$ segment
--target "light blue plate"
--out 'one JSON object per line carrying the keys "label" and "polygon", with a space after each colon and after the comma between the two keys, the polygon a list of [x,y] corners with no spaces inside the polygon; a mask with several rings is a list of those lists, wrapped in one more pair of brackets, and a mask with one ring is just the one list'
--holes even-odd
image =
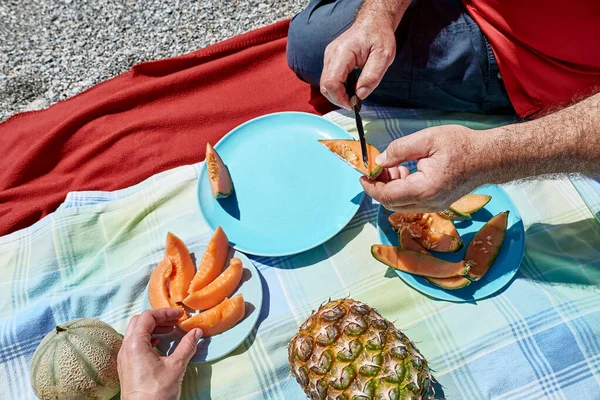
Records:
{"label": "light blue plate", "polygon": [[[237,251],[230,251],[230,257],[237,257],[242,261],[243,269],[242,282],[231,297],[241,293],[245,299],[246,311],[244,319],[231,329],[221,334],[202,339],[198,346],[197,351],[190,362],[201,363],[216,360],[225,356],[237,348],[250,334],[256,325],[262,307],[263,293],[261,279],[253,263],[243,254]],[[174,351],[181,338],[185,335],[184,331],[176,327],[172,333],[163,335],[157,335],[160,341],[157,347],[163,354],[170,355]],[[191,246],[189,250],[199,261],[204,253],[206,246]],[[148,297],[147,286],[143,298],[143,309],[151,309]],[[225,265],[230,265],[228,259]]]}
{"label": "light blue plate", "polygon": [[336,124],[316,115],[296,112],[282,112],[263,116],[244,123],[223,137],[214,147],[228,168],[233,182],[234,193],[225,199],[215,200],[211,193],[206,168],[202,169],[198,181],[198,198],[200,210],[204,218],[213,230],[221,226],[235,249],[250,254],[264,256],[280,256],[300,253],[323,243],[339,232],[351,219],[357,211],[365,193],[359,182],[360,173],[347,165],[317,140],[322,139],[352,139],[348,132]]}
{"label": "light blue plate", "polygon": [[[482,209],[472,215],[472,221],[455,222],[455,226],[463,241],[464,245],[458,253],[447,253],[431,252],[436,256],[442,259],[455,262],[463,259],[466,249],[475,233],[493,216],[509,209],[507,232],[500,252],[494,263],[483,278],[462,289],[453,290],[443,289],[430,283],[424,278],[393,269],[408,285],[430,297],[455,302],[464,302],[478,300],[489,296],[500,290],[509,283],[520,266],[524,253],[524,227],[518,210],[508,195],[500,186],[492,185],[486,185],[473,192],[492,196],[492,200]],[[379,236],[382,244],[398,246],[398,237],[389,224],[388,217],[392,213],[381,206],[378,213],[378,224]]]}

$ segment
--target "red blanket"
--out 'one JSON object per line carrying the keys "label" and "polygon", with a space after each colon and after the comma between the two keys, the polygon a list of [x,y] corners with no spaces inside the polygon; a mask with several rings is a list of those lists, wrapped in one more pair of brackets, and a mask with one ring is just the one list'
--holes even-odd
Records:
{"label": "red blanket", "polygon": [[203,161],[207,140],[213,144],[234,127],[254,117],[273,112],[291,110],[323,114],[333,108],[316,90],[299,80],[287,66],[285,51],[289,21],[283,21],[180,57],[139,64],[126,73],[102,83],[79,95],[57,104],[46,110],[16,115],[0,125],[0,146],[3,156],[0,171],[0,236],[28,226],[57,208],[69,191],[96,190],[110,191],[133,185],[156,173],[182,165]]}

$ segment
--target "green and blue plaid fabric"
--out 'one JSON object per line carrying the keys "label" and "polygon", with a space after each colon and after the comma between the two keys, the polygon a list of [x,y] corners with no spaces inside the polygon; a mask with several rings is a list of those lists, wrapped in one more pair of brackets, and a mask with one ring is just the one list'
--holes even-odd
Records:
{"label": "green and blue plaid fabric", "polygon": [[[428,359],[440,384],[437,397],[452,399],[600,399],[600,222],[593,217],[600,211],[600,193],[594,181],[562,179],[540,180],[504,186],[523,216],[526,230],[526,250],[523,263],[508,287],[490,298],[467,304],[432,300],[407,286],[394,272],[370,257],[369,246],[378,242],[376,223],[378,205],[366,196],[354,218],[338,235],[319,247],[297,255],[277,258],[252,257],[263,281],[264,302],[258,325],[242,345],[227,357],[209,364],[189,364],[183,387],[183,399],[303,399],[303,392],[288,372],[287,344],[306,317],[324,301],[349,295],[374,307],[409,336]],[[33,352],[43,336],[58,323],[81,317],[102,319],[123,333],[130,318],[142,311],[142,298],[151,270],[163,256],[165,236],[171,230],[189,245],[207,242],[212,234],[200,215],[196,199],[196,182],[202,163],[166,171],[128,189],[112,192],[72,192],[58,210],[30,227],[0,238],[0,399],[34,399],[29,380],[29,366]],[[364,107],[362,113],[369,142],[383,150],[392,140],[432,125],[457,123],[480,129],[509,122],[501,117]],[[325,115],[356,136],[352,115],[342,111]]]}

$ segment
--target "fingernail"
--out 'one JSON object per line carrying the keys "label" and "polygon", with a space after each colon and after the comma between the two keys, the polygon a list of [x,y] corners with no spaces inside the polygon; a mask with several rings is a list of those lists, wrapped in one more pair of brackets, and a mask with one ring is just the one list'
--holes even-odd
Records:
{"label": "fingernail", "polygon": [[375,160],[376,164],[381,166],[382,165],[385,163],[386,159],[386,153],[384,150],[384,152],[378,155]]}
{"label": "fingernail", "polygon": [[358,89],[357,88],[356,94],[361,100],[365,99],[370,93],[370,91],[368,88],[362,87]]}
{"label": "fingernail", "polygon": [[197,328],[195,331],[194,336],[195,334],[195,338],[197,345],[199,344],[203,336],[203,331],[201,329]]}

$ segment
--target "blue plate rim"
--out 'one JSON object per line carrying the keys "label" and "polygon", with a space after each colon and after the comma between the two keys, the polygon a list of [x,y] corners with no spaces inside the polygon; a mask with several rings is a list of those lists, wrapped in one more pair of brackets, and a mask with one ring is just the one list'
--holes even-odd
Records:
{"label": "blue plate rim", "polygon": [[[262,257],[281,257],[299,254],[313,249],[325,243],[334,237],[343,230],[346,225],[351,221],[359,210],[361,204],[365,196],[364,188],[358,194],[359,198],[354,207],[354,211],[344,223],[329,236],[315,244],[293,252],[271,253],[266,253],[256,252],[243,248],[237,243],[231,246],[235,249],[246,254]],[[297,111],[281,111],[267,114],[256,117],[237,126],[222,137],[213,147],[217,151],[220,144],[245,126],[258,120],[279,115],[301,115],[319,119],[326,122],[335,127],[345,134],[348,139],[356,140],[346,130],[334,122],[315,114]],[[205,216],[200,205],[200,187],[201,181],[207,170],[205,161],[198,175],[196,189],[196,202],[202,218],[213,232],[217,227],[213,228],[211,224]]]}
{"label": "blue plate rim", "polygon": [[[250,258],[246,256],[243,252],[234,249],[233,257],[238,257],[241,259],[243,267],[249,268],[252,275],[252,279],[257,278],[259,287],[258,296],[259,298],[258,305],[253,304],[255,315],[251,318],[250,328],[247,334],[237,341],[232,341],[228,342],[233,344],[230,349],[224,352],[201,361],[199,360],[194,360],[195,353],[190,362],[191,363],[198,364],[207,363],[222,359],[238,348],[248,337],[256,327],[261,313],[264,299],[264,291],[258,270]],[[190,253],[203,252],[207,249],[208,243],[189,246]],[[144,310],[149,309],[144,306],[150,307],[148,299],[148,283],[145,287],[142,307]],[[176,331],[181,335],[187,333],[175,325],[175,330],[170,334],[172,334]],[[206,348],[211,345],[210,344],[210,341]],[[219,334],[214,337],[220,336]]]}
{"label": "blue plate rim", "polygon": [[[503,187],[494,183],[489,185],[484,185],[471,192],[471,194],[487,187],[494,187],[501,191],[505,194],[511,208],[515,210],[520,224],[522,228],[522,232],[523,239],[519,248],[518,265],[511,273],[506,275],[505,282],[490,293],[480,297],[473,296],[473,299],[462,299],[452,295],[453,290],[438,288],[452,298],[441,297],[423,290],[421,286],[414,285],[414,283],[404,277],[409,276],[414,277],[407,273],[391,268],[400,278],[408,286],[429,298],[456,303],[468,303],[489,298],[493,295],[502,290],[512,281],[517,272],[520,268],[523,261],[525,250],[525,232],[522,217],[516,205]],[[379,240],[382,241],[385,235],[379,224],[381,214],[386,209],[379,203],[377,215],[377,227]],[[470,284],[477,284],[476,281]]]}

